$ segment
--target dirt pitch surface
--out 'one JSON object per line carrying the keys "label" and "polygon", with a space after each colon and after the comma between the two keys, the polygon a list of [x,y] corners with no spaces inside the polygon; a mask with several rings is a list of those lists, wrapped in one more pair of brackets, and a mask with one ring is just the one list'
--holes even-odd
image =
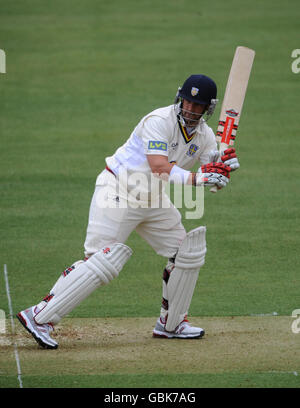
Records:
{"label": "dirt pitch surface", "polygon": [[42,375],[46,373],[51,376],[73,374],[91,375],[98,374],[186,373],[221,373],[232,372],[247,373],[251,372],[262,373],[291,373],[300,376],[300,361],[299,346],[300,334],[294,334],[291,329],[293,318],[286,316],[257,316],[253,317],[216,317],[192,318],[191,323],[205,328],[207,334],[201,339],[189,340],[152,338],[152,331],[156,318],[100,318],[94,319],[80,318],[66,318],[56,328],[54,336],[60,344],[58,350],[45,350],[40,348],[30,335],[16,321],[16,335],[4,334],[0,335],[0,376],[16,375],[16,367],[13,344],[17,346],[23,375]]}

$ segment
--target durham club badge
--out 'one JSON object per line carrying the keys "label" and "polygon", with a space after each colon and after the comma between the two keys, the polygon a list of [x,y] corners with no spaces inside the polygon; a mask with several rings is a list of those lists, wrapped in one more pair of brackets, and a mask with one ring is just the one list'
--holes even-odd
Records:
{"label": "durham club badge", "polygon": [[191,94],[192,96],[196,96],[198,94],[199,90],[198,88],[194,87],[192,87],[191,90]]}
{"label": "durham club badge", "polygon": [[191,147],[190,145],[188,152],[187,150],[186,154],[191,157],[192,156],[196,153],[199,147],[197,145],[193,144],[191,144]]}

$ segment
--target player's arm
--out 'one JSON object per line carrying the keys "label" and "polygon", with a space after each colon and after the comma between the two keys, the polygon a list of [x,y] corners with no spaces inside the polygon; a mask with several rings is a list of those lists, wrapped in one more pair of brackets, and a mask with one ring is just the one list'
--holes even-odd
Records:
{"label": "player's arm", "polygon": [[170,183],[186,184],[197,186],[203,185],[206,186],[211,186],[216,185],[220,188],[225,187],[229,181],[230,176],[229,174],[231,170],[229,166],[227,166],[222,163],[211,163],[200,167],[197,172],[191,172],[181,168],[175,164],[168,162],[168,157],[163,155],[147,155],[147,159],[152,173],[167,181],[172,182]]}
{"label": "player's arm", "polygon": [[[147,159],[152,173],[167,181],[168,180],[170,179],[170,175],[175,165],[175,163],[169,163],[168,158],[167,156],[159,155],[147,155]],[[186,176],[181,178],[186,179],[182,181],[186,184],[192,184],[193,180],[193,176],[192,173],[181,169],[182,171],[187,173],[183,173],[181,174]],[[178,169],[180,169],[179,166]]]}

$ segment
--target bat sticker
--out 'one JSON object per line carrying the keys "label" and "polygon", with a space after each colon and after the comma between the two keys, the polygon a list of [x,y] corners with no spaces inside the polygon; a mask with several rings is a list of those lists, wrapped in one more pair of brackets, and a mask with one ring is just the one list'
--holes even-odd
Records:
{"label": "bat sticker", "polygon": [[226,110],[226,114],[229,116],[234,117],[238,116],[239,113],[233,109],[229,109],[231,110]]}

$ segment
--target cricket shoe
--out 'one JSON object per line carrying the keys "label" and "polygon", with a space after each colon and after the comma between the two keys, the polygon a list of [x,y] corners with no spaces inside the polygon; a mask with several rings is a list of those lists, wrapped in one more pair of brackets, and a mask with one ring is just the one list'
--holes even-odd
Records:
{"label": "cricket shoe", "polygon": [[204,336],[205,332],[203,328],[194,327],[190,325],[187,319],[185,319],[178,325],[174,331],[170,332],[165,329],[165,324],[161,317],[157,319],[156,325],[153,331],[153,337],[171,338],[190,339],[200,338]]}
{"label": "cricket shoe", "polygon": [[58,343],[50,336],[50,332],[54,330],[52,323],[41,324],[37,324],[34,319],[34,317],[37,313],[36,306],[31,307],[18,313],[16,316],[20,322],[25,328],[34,338],[40,346],[46,349],[55,349],[58,347]]}

